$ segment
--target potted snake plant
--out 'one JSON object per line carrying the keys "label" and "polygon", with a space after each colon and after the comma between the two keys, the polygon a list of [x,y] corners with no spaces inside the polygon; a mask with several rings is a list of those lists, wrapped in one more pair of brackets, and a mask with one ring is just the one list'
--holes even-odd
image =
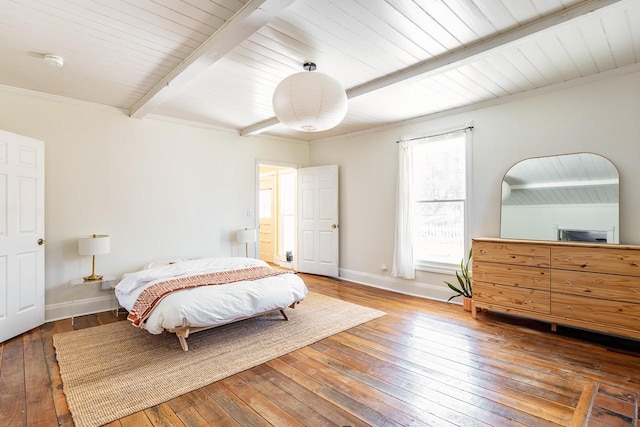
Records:
{"label": "potted snake plant", "polygon": [[472,291],[472,281],[469,272],[469,266],[472,256],[472,250],[470,250],[467,259],[462,258],[460,265],[460,270],[455,273],[458,283],[458,287],[449,282],[445,281],[448,286],[455,294],[448,299],[448,302],[457,297],[462,296],[463,298],[463,306],[466,311],[471,311],[471,305],[473,292]]}

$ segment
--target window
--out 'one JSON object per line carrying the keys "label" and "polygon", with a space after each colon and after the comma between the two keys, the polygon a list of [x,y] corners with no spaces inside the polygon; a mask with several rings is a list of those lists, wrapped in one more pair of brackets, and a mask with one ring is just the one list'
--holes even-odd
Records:
{"label": "window", "polygon": [[415,142],[413,148],[412,172],[413,232],[413,250],[415,266],[419,269],[437,270],[439,268],[445,269],[457,266],[466,255],[466,243],[467,168],[467,160],[466,134],[463,130]]}

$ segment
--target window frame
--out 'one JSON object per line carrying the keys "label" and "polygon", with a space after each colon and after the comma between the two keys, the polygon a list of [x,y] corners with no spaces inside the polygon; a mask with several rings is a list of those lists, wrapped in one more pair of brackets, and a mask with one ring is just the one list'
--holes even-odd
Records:
{"label": "window frame", "polygon": [[[431,137],[425,137],[424,140],[416,143],[423,144],[435,142],[448,138],[450,134],[461,133],[464,138],[465,178],[465,189],[464,200],[458,199],[446,200],[446,202],[463,202],[463,239],[464,243],[463,256],[465,260],[470,248],[469,215],[469,207],[471,203],[472,185],[472,131],[465,128],[465,130],[455,130],[444,132],[437,136]],[[415,270],[420,271],[447,274],[455,274],[459,269],[461,260],[456,263],[448,263],[425,259],[420,259],[416,257],[414,252],[414,266]],[[416,200],[411,200],[415,207]],[[415,232],[411,239],[415,239]],[[412,183],[414,177],[412,175]]]}

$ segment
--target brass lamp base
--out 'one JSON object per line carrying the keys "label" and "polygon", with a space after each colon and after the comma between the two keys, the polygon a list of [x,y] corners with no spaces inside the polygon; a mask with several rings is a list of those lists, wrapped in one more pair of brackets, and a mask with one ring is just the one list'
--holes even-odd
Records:
{"label": "brass lamp base", "polygon": [[96,275],[95,272],[95,256],[94,254],[92,261],[92,274],[89,276],[83,277],[83,280],[86,281],[95,281],[100,280],[104,277],[101,275]]}

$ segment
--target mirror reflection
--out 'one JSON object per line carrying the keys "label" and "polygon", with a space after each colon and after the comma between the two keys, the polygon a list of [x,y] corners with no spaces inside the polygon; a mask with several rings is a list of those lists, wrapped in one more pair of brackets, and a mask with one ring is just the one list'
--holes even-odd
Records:
{"label": "mirror reflection", "polygon": [[563,155],[526,159],[516,164],[505,174],[502,185],[501,227],[500,237],[507,238],[557,241],[561,240],[603,243],[619,243],[619,177],[617,169],[607,158],[591,153],[576,153]]}

